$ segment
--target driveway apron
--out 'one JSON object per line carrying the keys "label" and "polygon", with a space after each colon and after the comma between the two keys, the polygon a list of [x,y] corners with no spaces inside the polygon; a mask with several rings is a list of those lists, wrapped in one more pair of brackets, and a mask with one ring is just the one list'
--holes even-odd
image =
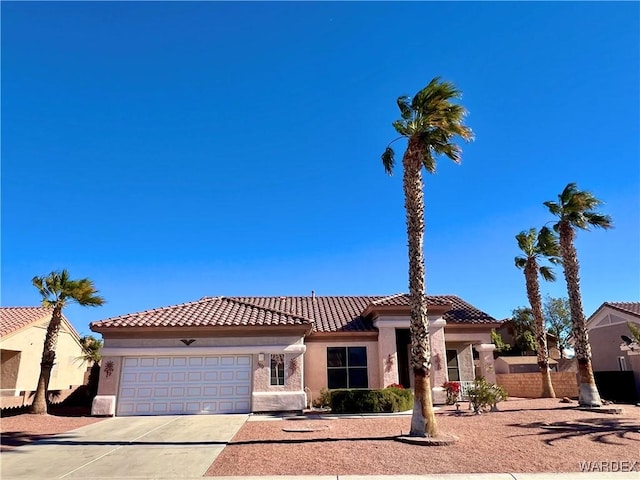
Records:
{"label": "driveway apron", "polygon": [[224,447],[247,420],[248,415],[199,415],[195,416],[119,417],[109,419],[2,453],[0,470],[2,479],[81,478],[85,479],[114,478],[172,478],[201,477]]}

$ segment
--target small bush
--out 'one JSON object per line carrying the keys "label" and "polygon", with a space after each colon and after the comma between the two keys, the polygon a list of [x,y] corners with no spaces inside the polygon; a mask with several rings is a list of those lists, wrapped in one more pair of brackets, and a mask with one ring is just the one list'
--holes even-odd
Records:
{"label": "small bush", "polygon": [[329,408],[331,404],[331,392],[326,388],[322,388],[318,397],[313,400],[313,406],[317,408]]}
{"label": "small bush", "polygon": [[460,395],[461,388],[461,384],[456,381],[445,382],[442,386],[446,393],[446,404],[451,405],[456,404],[458,400]]}
{"label": "small bush", "polygon": [[331,409],[333,413],[388,413],[409,410],[413,404],[413,395],[410,390],[402,389],[394,387],[389,387],[381,390],[335,390],[330,393],[331,403]]}
{"label": "small bush", "polygon": [[484,378],[480,377],[474,381],[474,385],[468,391],[470,404],[475,413],[479,414],[488,409],[492,411],[498,410],[496,406],[500,401],[506,400],[508,396],[506,391],[503,387],[487,382]]}

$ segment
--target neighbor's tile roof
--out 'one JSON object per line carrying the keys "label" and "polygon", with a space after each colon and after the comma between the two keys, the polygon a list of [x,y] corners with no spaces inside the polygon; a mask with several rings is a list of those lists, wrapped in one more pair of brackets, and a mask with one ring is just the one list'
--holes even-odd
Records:
{"label": "neighbor's tile roof", "polygon": [[241,301],[243,300],[224,297],[206,297],[201,300],[172,306],[159,308],[125,315],[91,323],[91,328],[134,327],[178,327],[249,326],[276,325],[280,326],[301,325],[311,325],[312,321],[307,318],[287,312],[258,306]]}
{"label": "neighbor's tile roof", "polygon": [[640,317],[640,302],[605,302],[604,306],[606,305],[633,315]]}
{"label": "neighbor's tile roof", "polygon": [[[92,323],[91,328],[181,326],[240,326],[263,325],[296,325],[313,324],[314,332],[363,332],[376,330],[370,318],[362,318],[361,313],[371,304],[381,305],[408,306],[408,295],[400,294],[391,296],[328,296],[246,297],[206,297],[199,301],[126,315]],[[451,305],[451,309],[444,316],[445,321],[453,323],[471,323],[475,324],[496,323],[495,319],[455,296],[428,296],[427,300],[429,305]]]}
{"label": "neighbor's tile roof", "polygon": [[37,306],[39,307],[0,307],[0,336],[5,336],[18,330],[21,328],[51,315],[51,310],[43,307]]}

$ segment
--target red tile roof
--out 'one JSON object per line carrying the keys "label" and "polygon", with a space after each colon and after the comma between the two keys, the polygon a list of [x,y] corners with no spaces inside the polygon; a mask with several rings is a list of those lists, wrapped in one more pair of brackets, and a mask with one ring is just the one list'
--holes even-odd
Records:
{"label": "red tile roof", "polygon": [[640,302],[606,302],[603,304],[633,315],[640,317]]}
{"label": "red tile roof", "polygon": [[[115,317],[91,324],[92,331],[116,327],[202,326],[303,325],[312,323],[314,332],[363,332],[376,330],[370,318],[364,318],[360,315],[368,306],[374,303],[381,305],[408,306],[408,294],[399,294],[391,296],[312,296],[252,297],[206,297],[198,301]],[[428,305],[451,305],[451,309],[442,316],[447,322],[480,324],[497,322],[494,318],[479,310],[455,296],[427,296]]]}
{"label": "red tile roof", "polygon": [[23,327],[42,319],[51,316],[51,310],[43,307],[37,306],[39,307],[0,307],[0,336],[3,337],[16,331]]}
{"label": "red tile roof", "polygon": [[256,306],[238,299],[223,297],[206,297],[201,300],[172,306],[159,308],[125,315],[91,323],[90,327],[93,331],[116,327],[189,327],[252,326],[272,325],[276,326],[311,325],[313,320],[276,309]]}

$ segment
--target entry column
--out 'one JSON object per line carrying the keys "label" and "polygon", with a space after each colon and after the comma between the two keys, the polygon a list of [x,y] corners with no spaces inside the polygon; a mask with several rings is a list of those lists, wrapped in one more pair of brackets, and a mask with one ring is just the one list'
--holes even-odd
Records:
{"label": "entry column", "polygon": [[396,340],[396,331],[395,327],[386,327],[378,324],[378,341],[379,363],[381,384],[379,388],[384,388],[389,385],[399,383],[397,347]]}

